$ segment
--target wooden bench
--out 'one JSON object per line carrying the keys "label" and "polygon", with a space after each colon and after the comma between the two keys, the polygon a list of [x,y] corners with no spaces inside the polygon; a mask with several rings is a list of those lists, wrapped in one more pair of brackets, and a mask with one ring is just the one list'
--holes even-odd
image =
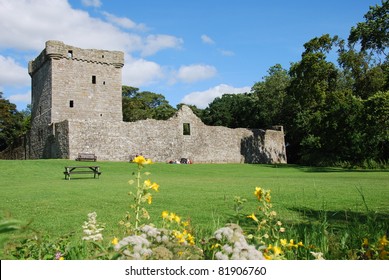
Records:
{"label": "wooden bench", "polygon": [[90,153],[79,153],[77,159],[76,157],[76,161],[92,161],[96,162],[97,158],[98,157],[94,154]]}
{"label": "wooden bench", "polygon": [[64,170],[65,180],[70,180],[70,175],[73,174],[94,174],[94,178],[96,178],[96,174],[98,179],[102,172],[100,171],[99,166],[65,166],[65,172]]}

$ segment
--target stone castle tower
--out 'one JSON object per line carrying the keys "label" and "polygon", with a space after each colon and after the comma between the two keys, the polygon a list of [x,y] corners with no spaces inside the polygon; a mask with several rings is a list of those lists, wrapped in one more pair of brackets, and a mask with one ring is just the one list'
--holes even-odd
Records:
{"label": "stone castle tower", "polygon": [[37,58],[29,63],[29,73],[32,79],[32,116],[31,143],[34,148],[31,152],[33,158],[52,157],[52,153],[45,140],[52,134],[53,124],[66,120],[96,120],[112,122],[120,122],[122,118],[121,93],[121,70],[124,64],[124,52],[76,48],[59,41],[46,41],[46,47]]}
{"label": "stone castle tower", "polygon": [[29,73],[32,79],[32,111],[31,128],[28,147],[28,158],[58,158],[75,159],[79,153],[94,153],[99,160],[118,161],[128,161],[131,155],[142,153],[155,161],[161,162],[183,158],[189,158],[196,163],[286,163],[286,157],[283,127],[269,130],[238,128],[234,129],[218,126],[207,126],[194,114],[188,106],[183,106],[173,117],[166,121],[150,119],[127,123],[122,121],[122,87],[121,74],[124,63],[124,52],[77,48],[58,41],[48,41],[45,48],[37,58],[29,63]]}

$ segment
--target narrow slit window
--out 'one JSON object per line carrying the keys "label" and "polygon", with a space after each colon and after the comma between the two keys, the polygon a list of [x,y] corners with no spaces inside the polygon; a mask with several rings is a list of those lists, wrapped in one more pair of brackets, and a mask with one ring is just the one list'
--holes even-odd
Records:
{"label": "narrow slit window", "polygon": [[96,77],[94,74],[92,77],[92,84],[96,84]]}
{"label": "narrow slit window", "polygon": [[190,127],[190,123],[183,123],[183,135],[191,135]]}
{"label": "narrow slit window", "polygon": [[74,102],[75,101],[71,100],[69,102],[69,107],[72,108],[74,107]]}

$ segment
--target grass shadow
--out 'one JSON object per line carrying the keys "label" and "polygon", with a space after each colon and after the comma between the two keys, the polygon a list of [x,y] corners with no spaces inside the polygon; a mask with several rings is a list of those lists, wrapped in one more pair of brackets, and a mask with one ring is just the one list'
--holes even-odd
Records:
{"label": "grass shadow", "polygon": [[373,227],[376,225],[386,228],[387,233],[389,230],[389,213],[378,213],[371,211],[362,212],[348,211],[349,210],[335,211],[320,210],[304,207],[293,207],[291,208],[287,208],[288,210],[296,212],[300,215],[303,221],[302,223],[320,223],[324,221],[328,222],[333,228],[356,227],[356,226],[361,227],[365,226]]}

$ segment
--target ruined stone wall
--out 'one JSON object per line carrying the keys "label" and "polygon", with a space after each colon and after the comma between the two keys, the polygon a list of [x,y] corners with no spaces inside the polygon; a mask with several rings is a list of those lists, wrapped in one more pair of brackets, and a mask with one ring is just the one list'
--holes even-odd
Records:
{"label": "ruined stone wall", "polygon": [[[184,106],[174,117],[166,121],[156,120],[145,120],[128,123],[123,122],[105,123],[94,121],[69,121],[69,159],[75,159],[80,152],[96,153],[98,160],[123,161],[128,161],[131,155],[142,154],[158,162],[165,162],[182,158],[188,158],[197,163],[273,163],[286,163],[285,151],[283,140],[283,131],[270,131],[242,129],[233,129],[217,126],[208,126],[202,123],[200,119],[192,113],[189,107]],[[190,131],[189,135],[184,135],[184,125],[189,124]]]}

